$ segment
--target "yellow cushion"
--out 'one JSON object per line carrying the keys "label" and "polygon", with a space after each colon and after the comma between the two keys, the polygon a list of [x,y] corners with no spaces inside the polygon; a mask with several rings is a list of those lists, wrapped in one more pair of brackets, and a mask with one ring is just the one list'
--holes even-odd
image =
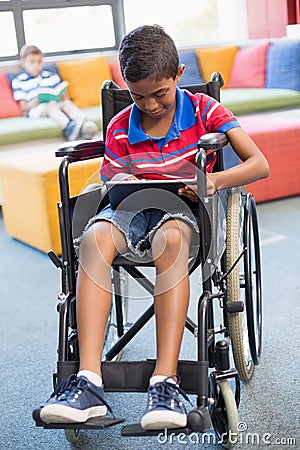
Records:
{"label": "yellow cushion", "polygon": [[196,52],[204,81],[209,81],[212,73],[215,72],[219,72],[222,76],[224,80],[224,88],[228,84],[235,56],[238,50],[238,46],[224,46],[222,47],[214,47],[200,48],[196,49]]}
{"label": "yellow cushion", "polygon": [[100,105],[100,91],[102,83],[107,79],[111,79],[112,76],[109,64],[105,56],[92,57],[92,58],[77,60],[57,62],[57,67],[62,79],[69,82],[68,92],[70,97],[77,106],[81,108],[86,107]]}

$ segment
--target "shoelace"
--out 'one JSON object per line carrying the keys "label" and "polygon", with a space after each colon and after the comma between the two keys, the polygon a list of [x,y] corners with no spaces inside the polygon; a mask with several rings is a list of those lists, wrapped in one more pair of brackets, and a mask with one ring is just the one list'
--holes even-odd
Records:
{"label": "shoelace", "polygon": [[[77,378],[77,375],[73,374],[68,378],[64,381],[54,390],[49,399],[55,397],[60,398],[58,397],[67,398],[74,397],[80,391],[84,391],[88,386],[88,381],[81,377]],[[114,416],[113,412],[111,408],[104,398],[100,395],[93,389],[93,394],[97,398],[106,406],[110,413]]]}
{"label": "shoelace", "polygon": [[[175,389],[179,395],[180,393],[187,402],[192,406],[192,404],[186,393],[184,391],[179,385],[180,381],[180,377],[177,375],[173,375],[168,377],[163,381],[155,384],[149,387],[149,393],[151,396],[153,402],[158,406],[162,406],[162,407],[166,405],[166,401],[170,400],[170,398],[175,401],[179,404],[180,403],[178,399],[174,398],[174,391]],[[167,380],[175,378],[177,380],[176,384],[168,382]],[[185,411],[184,404],[183,406]]]}

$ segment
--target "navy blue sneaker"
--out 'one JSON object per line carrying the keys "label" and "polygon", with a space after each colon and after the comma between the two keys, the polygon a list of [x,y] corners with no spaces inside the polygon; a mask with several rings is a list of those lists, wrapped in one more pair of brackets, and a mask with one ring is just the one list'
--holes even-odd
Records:
{"label": "navy blue sneaker", "polygon": [[180,379],[176,374],[177,384],[167,381],[174,376],[168,377],[163,381],[156,383],[148,388],[148,403],[144,414],[141,419],[141,427],[144,429],[153,429],[158,430],[168,428],[178,428],[185,427],[187,423],[187,413],[184,404],[179,399],[179,394],[181,394],[185,400],[191,403],[184,391],[179,387]]}
{"label": "navy blue sneaker", "polygon": [[93,417],[104,416],[107,412],[107,408],[111,413],[111,409],[104,399],[104,392],[103,387],[99,387],[90,382],[85,376],[80,376],[72,375],[55,389],[50,398],[40,412],[40,417],[44,422],[53,423],[79,423],[87,421],[89,418]]}
{"label": "navy blue sneaker", "polygon": [[83,118],[76,121],[74,120],[70,120],[64,130],[64,134],[65,138],[69,141],[71,141],[75,140],[79,138],[80,134],[81,127],[83,123]]}

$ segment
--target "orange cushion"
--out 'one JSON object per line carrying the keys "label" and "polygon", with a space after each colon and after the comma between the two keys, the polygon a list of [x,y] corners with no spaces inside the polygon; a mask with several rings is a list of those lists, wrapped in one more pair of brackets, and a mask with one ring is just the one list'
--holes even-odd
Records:
{"label": "orange cushion", "polygon": [[76,105],[80,108],[99,105],[100,101],[100,91],[103,81],[112,77],[110,68],[107,60],[105,56],[98,56],[92,58],[77,60],[58,62],[57,67],[61,78],[69,82],[68,92],[70,97]]}
{"label": "orange cushion", "polygon": [[230,88],[261,88],[265,86],[266,72],[266,57],[268,48],[270,44],[269,42],[242,49],[238,51],[235,57],[233,65],[229,83],[227,87]]}
{"label": "orange cushion", "polygon": [[14,100],[8,78],[5,73],[0,73],[0,119],[3,118],[22,116],[22,112],[20,108],[18,103]]}
{"label": "orange cushion", "polygon": [[224,87],[226,87],[229,81],[234,59],[236,54],[238,51],[238,46],[224,46],[222,47],[214,47],[200,48],[196,49],[196,52],[204,81],[209,81],[212,73],[215,72],[219,72],[222,76],[224,80]]}

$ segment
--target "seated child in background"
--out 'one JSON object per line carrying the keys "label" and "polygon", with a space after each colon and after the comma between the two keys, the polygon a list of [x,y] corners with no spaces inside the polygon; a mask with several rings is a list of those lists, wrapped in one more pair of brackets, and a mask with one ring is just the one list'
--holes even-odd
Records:
{"label": "seated child in background", "polygon": [[45,103],[39,103],[38,96],[40,88],[54,88],[62,82],[60,76],[56,73],[43,69],[43,53],[38,47],[31,45],[22,47],[20,52],[21,64],[24,70],[15,77],[12,81],[12,87],[14,98],[19,103],[21,108],[25,115],[32,118],[43,117],[48,117],[54,120],[62,129],[65,137],[69,141],[79,139],[92,139],[97,132],[97,127],[95,123],[91,121],[86,121],[82,112],[70,99],[67,93],[64,93],[60,101],[52,101]]}
{"label": "seated child in background", "polygon": [[[109,205],[90,221],[79,248],[79,262],[77,284],[76,305],[80,360],[79,372],[58,388],[41,410],[41,419],[47,422],[83,422],[91,417],[105,415],[108,407],[105,399],[101,368],[102,352],[107,321],[111,305],[111,266],[116,256],[131,250],[134,256],[151,252],[156,271],[154,303],[156,326],[156,366],[149,381],[148,402],[140,424],[145,429],[183,428],[187,423],[187,415],[179,394],[187,397],[180,387],[177,372],[178,360],[188,307],[190,290],[188,268],[190,246],[199,233],[197,218],[192,212],[167,213],[163,210],[145,205],[144,211],[113,210]],[[162,27],[144,25],[124,36],[119,49],[119,56],[121,71],[134,103],[113,118],[107,129],[105,155],[100,172],[103,181],[107,181],[121,172],[147,180],[155,178],[164,179],[183,178],[191,168],[190,177],[196,173],[195,160],[198,138],[208,132],[225,132],[232,147],[242,161],[238,166],[219,172],[211,172],[212,168],[208,166],[207,180],[208,194],[212,195],[218,190],[241,185],[266,177],[269,173],[268,162],[252,140],[242,129],[234,115],[218,102],[204,94],[194,94],[176,87],[186,68],[179,64],[178,53],[173,40],[164,31]],[[197,194],[190,185],[179,190],[179,194],[187,197],[197,205]]]}

